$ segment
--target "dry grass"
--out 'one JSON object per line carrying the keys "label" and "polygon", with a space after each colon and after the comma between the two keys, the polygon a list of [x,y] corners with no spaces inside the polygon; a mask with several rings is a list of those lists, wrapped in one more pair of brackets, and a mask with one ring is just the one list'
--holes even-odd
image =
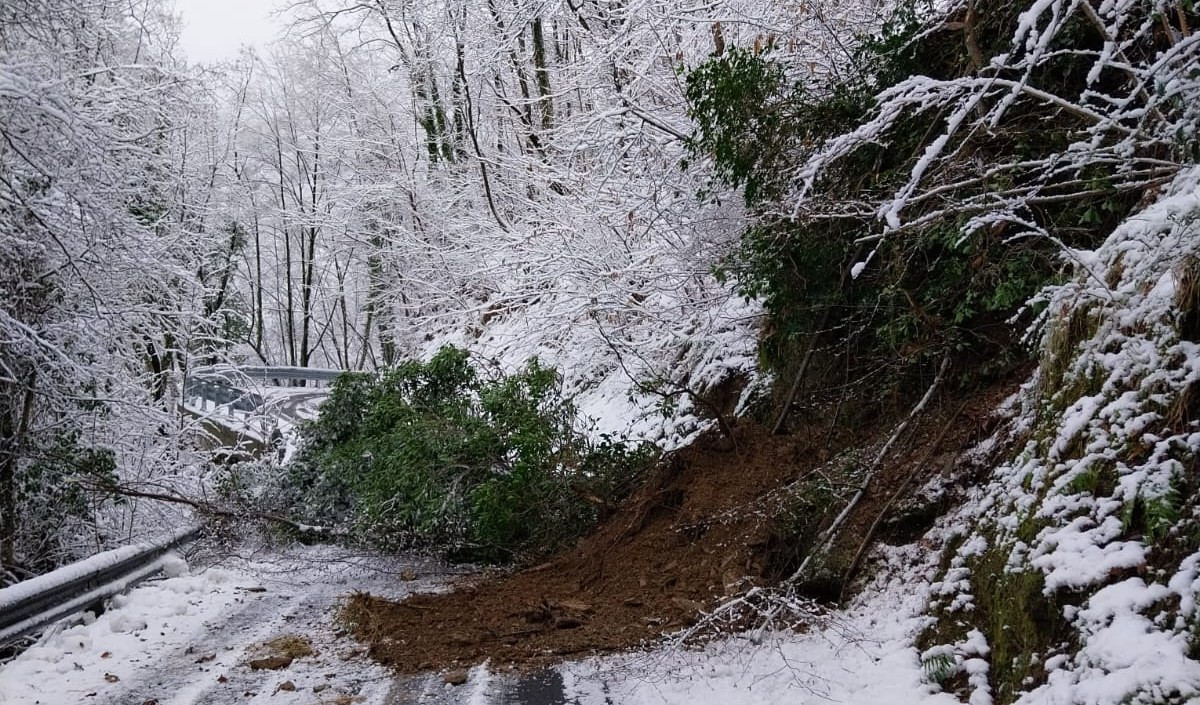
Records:
{"label": "dry grass", "polygon": [[295,635],[284,635],[256,645],[252,650],[261,656],[272,656],[296,659],[311,656],[316,653],[310,640],[306,637]]}

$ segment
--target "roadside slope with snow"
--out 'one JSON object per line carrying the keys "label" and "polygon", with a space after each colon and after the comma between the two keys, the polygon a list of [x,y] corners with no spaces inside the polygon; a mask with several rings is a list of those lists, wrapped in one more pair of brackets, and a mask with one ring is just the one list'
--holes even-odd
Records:
{"label": "roadside slope with snow", "polygon": [[[1200,616],[1196,613],[1200,584],[1200,412],[1200,167],[1183,171],[1154,203],[1128,219],[1094,252],[1073,252],[1077,273],[1072,280],[1047,292],[1040,367],[1015,401],[1009,440],[1012,457],[998,466],[953,519],[951,561],[933,588],[937,627],[927,634],[925,659],[936,678],[977,705],[993,702],[1050,703],[1187,703],[1200,697]],[[976,655],[985,679],[970,672]]]}

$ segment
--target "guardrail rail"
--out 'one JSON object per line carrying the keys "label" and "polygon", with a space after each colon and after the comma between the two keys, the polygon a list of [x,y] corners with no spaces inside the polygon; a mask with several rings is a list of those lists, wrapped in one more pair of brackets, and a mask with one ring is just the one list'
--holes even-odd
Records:
{"label": "guardrail rail", "polygon": [[172,549],[196,539],[203,529],[198,526],[174,534],[163,540],[130,545],[107,551],[40,576],[0,589],[0,646],[8,646],[22,637],[82,610],[99,601],[120,593],[136,583],[157,573],[162,567],[162,558]]}
{"label": "guardrail rail", "polygon": [[256,366],[237,367],[227,364],[195,368],[183,381],[183,399],[188,400],[198,400],[202,406],[209,404],[227,407],[231,410],[252,413],[263,405],[264,399],[261,393],[252,389],[256,385],[270,385],[281,386],[284,382],[301,381],[325,386],[331,383],[346,370],[322,368]]}
{"label": "guardrail rail", "polygon": [[290,367],[240,366],[235,368],[236,372],[256,381],[277,380],[297,380],[330,383],[346,370],[323,368]]}

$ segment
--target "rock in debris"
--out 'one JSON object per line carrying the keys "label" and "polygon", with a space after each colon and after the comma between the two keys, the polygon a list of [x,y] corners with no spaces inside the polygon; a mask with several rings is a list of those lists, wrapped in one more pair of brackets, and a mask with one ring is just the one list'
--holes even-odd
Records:
{"label": "rock in debris", "polygon": [[252,670],[280,670],[289,667],[295,658],[288,656],[277,655],[256,659],[250,660],[248,664]]}
{"label": "rock in debris", "polygon": [[466,683],[469,677],[469,672],[465,669],[457,669],[445,673],[443,677],[444,681],[449,685],[458,686]]}

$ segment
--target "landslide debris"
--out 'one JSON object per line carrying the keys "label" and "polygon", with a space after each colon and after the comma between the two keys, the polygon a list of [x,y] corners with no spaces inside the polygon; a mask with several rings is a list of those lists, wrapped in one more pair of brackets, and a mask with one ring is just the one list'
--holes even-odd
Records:
{"label": "landslide debris", "polygon": [[[595,531],[547,562],[510,573],[478,576],[445,593],[416,595],[396,603],[362,592],[348,598],[342,615],[375,659],[404,673],[460,668],[488,660],[495,667],[536,668],[572,657],[635,647],[695,624],[700,614],[730,596],[786,577],[815,535],[841,511],[855,486],[855,469],[864,453],[881,446],[894,424],[891,419],[853,430],[829,424],[827,415],[813,414],[812,421],[788,436],[774,436],[753,421],[741,420],[734,425],[734,444],[714,432],[666,458],[639,489]],[[898,514],[879,534],[911,541],[926,528],[943,509],[892,503],[895,492],[915,472],[918,488],[931,476],[947,472],[960,451],[984,434],[987,415],[1014,388],[1010,382],[974,395],[969,399],[942,399],[914,422],[892,461],[880,469],[813,579],[800,587],[816,597],[836,600],[843,591],[838,567],[849,567],[867,529],[886,508]]]}
{"label": "landslide debris", "polygon": [[293,635],[284,635],[253,646],[247,651],[251,657],[246,664],[253,670],[280,670],[289,667],[294,660],[316,654],[308,637]]}

